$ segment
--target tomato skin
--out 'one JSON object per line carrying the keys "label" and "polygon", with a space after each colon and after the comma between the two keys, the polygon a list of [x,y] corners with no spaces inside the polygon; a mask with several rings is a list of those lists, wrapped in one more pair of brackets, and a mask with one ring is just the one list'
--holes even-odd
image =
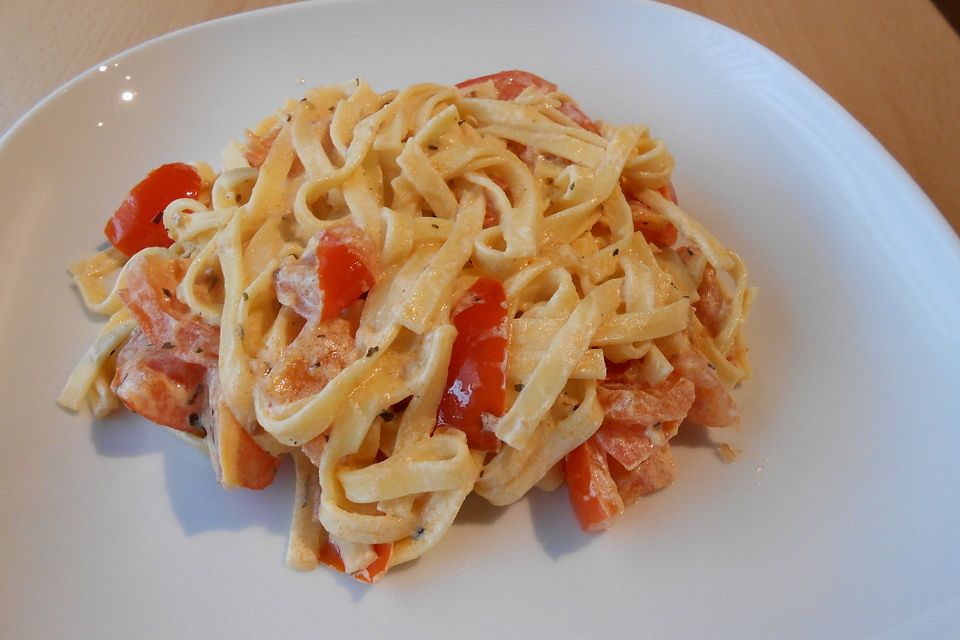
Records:
{"label": "tomato skin", "polygon": [[323,294],[321,320],[328,320],[335,317],[375,284],[375,280],[365,258],[359,230],[345,227],[324,231],[320,238],[316,250],[317,270],[319,287]]}
{"label": "tomato skin", "polygon": [[611,476],[605,451],[595,442],[594,438],[590,438],[568,454],[564,460],[564,473],[572,508],[583,532],[595,532],[608,529],[624,510],[624,503]]}
{"label": "tomato skin", "polygon": [[113,246],[129,257],[147,247],[169,247],[172,243],[162,222],[162,212],[170,202],[180,198],[196,198],[200,191],[201,181],[199,173],[190,165],[183,163],[173,163],[163,165],[153,170],[140,182],[131,189],[123,202],[106,224],[104,232]]}
{"label": "tomato skin", "polygon": [[499,449],[500,441],[492,431],[484,428],[484,414],[501,417],[505,410],[506,373],[508,333],[506,295],[501,281],[482,276],[466,292],[451,315],[451,319],[458,332],[452,350],[445,391],[438,407],[437,425],[457,428],[463,431],[471,448],[494,452]]}

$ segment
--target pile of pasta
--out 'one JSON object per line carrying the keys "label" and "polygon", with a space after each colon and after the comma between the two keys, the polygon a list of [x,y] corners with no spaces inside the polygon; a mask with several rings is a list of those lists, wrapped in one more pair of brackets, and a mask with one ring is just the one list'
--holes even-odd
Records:
{"label": "pile of pasta", "polygon": [[730,390],[751,374],[741,330],[754,295],[742,260],[678,205],[671,184],[673,158],[645,127],[592,121],[557,86],[526,72],[506,72],[450,86],[423,84],[379,94],[361,79],[308,90],[302,99],[289,101],[224,151],[219,174],[203,163],[179,166],[198,175],[196,187],[158,209],[152,221],[161,238],[135,250],[117,245],[71,267],[87,308],[110,317],[66,384],[58,402],[75,411],[87,403],[98,418],[122,405],[177,432],[207,454],[223,487],[263,488],[271,483],[282,456],[292,455],[296,471],[296,496],[286,563],[303,570],[326,564],[368,582],[431,549],[449,529],[468,494],[475,492],[497,506],[513,503],[535,486],[551,491],[566,483],[575,514],[584,530],[606,529],[631,502],[670,483],[674,472],[669,442],[684,421],[723,428],[740,422]]}

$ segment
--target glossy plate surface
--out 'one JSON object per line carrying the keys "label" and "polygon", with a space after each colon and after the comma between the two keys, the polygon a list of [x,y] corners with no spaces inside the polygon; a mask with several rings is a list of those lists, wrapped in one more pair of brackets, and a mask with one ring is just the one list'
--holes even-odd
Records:
{"label": "glossy plate surface", "polygon": [[[956,237],[911,179],[853,119],[803,76],[757,44],[709,21],[665,6],[642,3],[453,3],[426,0],[413,3],[337,3],[297,5],[216,21],[153,41],[94,68],[41,103],[0,142],[0,362],[0,400],[4,409],[0,458],[0,635],[7,637],[374,637],[406,638],[455,637],[887,638],[960,637],[960,251]],[[177,438],[126,414],[97,423],[59,410],[52,400],[98,326],[83,310],[64,267],[102,244],[101,226],[131,185],[164,161],[206,159],[216,164],[222,145],[303,87],[363,76],[380,91],[420,81],[450,82],[508,68],[526,68],[560,84],[589,113],[616,123],[645,122],[673,151],[680,201],[743,256],[762,292],[748,328],[756,375],[736,396],[744,412],[742,431],[726,436],[745,451],[734,464],[722,464],[704,434],[687,434],[678,450],[679,481],[629,511],[614,530],[596,537],[579,533],[563,492],[533,495],[504,511],[472,499],[449,536],[431,554],[370,589],[324,570],[301,575],[282,566],[292,496],[289,464],[273,487],[261,493],[222,492],[205,460]]]}

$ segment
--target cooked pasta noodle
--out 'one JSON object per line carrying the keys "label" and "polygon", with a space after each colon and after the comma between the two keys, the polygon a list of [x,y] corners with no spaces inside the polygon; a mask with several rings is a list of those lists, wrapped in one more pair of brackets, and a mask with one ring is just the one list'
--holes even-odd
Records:
{"label": "cooked pasta noodle", "polygon": [[325,563],[365,581],[377,581],[389,567],[419,557],[441,539],[472,490],[498,506],[515,502],[535,485],[552,489],[567,481],[576,514],[585,530],[604,528],[631,502],[673,479],[669,440],[684,419],[724,427],[740,421],[728,390],[750,375],[741,329],[755,294],[742,261],[674,200],[671,155],[645,128],[592,121],[556,86],[524,72],[506,72],[453,87],[424,84],[378,94],[361,79],[309,90],[254,127],[245,143],[228,145],[219,174],[202,162],[191,167],[199,187],[186,190],[153,219],[172,241],[126,253],[112,247],[70,268],[86,307],[110,318],[60,393],[59,404],[76,411],[86,404],[100,417],[122,404],[180,434],[207,452],[224,487],[261,488],[271,483],[281,455],[294,457],[297,480],[287,564],[302,570]]}

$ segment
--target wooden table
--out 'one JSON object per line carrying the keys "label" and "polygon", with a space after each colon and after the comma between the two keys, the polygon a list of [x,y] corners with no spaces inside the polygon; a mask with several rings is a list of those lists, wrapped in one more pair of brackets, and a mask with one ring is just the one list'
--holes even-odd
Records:
{"label": "wooden table", "polygon": [[[668,0],[672,4],[721,22],[759,41],[799,68],[842,104],[879,139],[920,184],[957,232],[960,228],[960,39],[929,0],[768,0]],[[152,37],[205,20],[280,3],[284,0],[129,0],[1,0],[0,5],[0,132],[5,131],[32,105],[66,80],[108,57]]]}

